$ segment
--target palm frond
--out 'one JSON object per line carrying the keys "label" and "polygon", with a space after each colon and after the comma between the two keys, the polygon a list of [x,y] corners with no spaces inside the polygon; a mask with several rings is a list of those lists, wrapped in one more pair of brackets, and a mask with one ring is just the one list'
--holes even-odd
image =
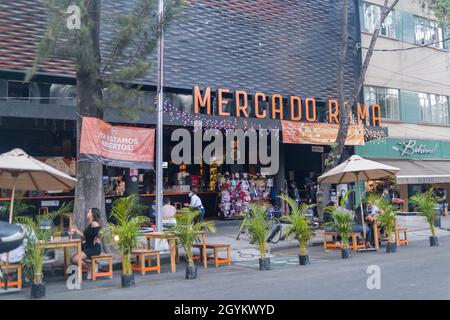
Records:
{"label": "palm frond", "polygon": [[202,221],[196,222],[195,220],[199,214],[199,210],[193,210],[189,208],[183,208],[181,214],[176,217],[177,222],[175,226],[169,229],[168,234],[171,234],[177,236],[186,253],[186,256],[190,266],[194,266],[193,257],[192,247],[199,237],[202,231],[216,233],[216,228],[214,222],[208,221]]}
{"label": "palm frond", "polygon": [[326,223],[326,226],[335,228],[340,235],[342,239],[342,241],[344,248],[348,247],[348,238],[352,232],[354,223],[353,216],[351,212],[345,209],[341,208],[335,208],[331,216],[333,221]]}
{"label": "palm frond", "polygon": [[423,193],[418,193],[412,196],[410,199],[411,202],[416,205],[416,207],[419,211],[418,213],[426,218],[430,228],[433,237],[435,234],[435,228],[434,226],[437,213],[436,209],[437,205],[437,201],[434,197],[434,189],[432,188],[427,191]]}

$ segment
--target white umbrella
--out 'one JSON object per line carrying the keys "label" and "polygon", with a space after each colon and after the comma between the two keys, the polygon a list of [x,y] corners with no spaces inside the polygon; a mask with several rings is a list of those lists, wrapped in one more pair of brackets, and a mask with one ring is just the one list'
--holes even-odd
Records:
{"label": "white umbrella", "polygon": [[74,188],[76,180],[70,176],[26,154],[22,149],[15,149],[11,151],[0,155],[0,188],[5,189],[12,189],[12,193],[9,217],[9,223],[12,223],[14,197],[16,190],[31,191],[39,191],[66,190]]}
{"label": "white umbrella", "polygon": [[395,176],[400,170],[399,168],[393,167],[377,162],[366,159],[356,155],[354,155],[336,167],[330,170],[318,178],[319,183],[336,184],[357,182],[358,187],[358,191],[361,214],[361,218],[364,237],[366,236],[362,203],[361,191],[360,190],[359,181],[363,181],[386,178]]}
{"label": "white umbrella", "polygon": [[[11,151],[0,155],[0,188],[5,189],[12,189],[9,217],[9,223],[12,224],[14,200],[16,190],[31,191],[38,191],[61,190],[71,189],[75,186],[76,180],[68,175],[33,158],[20,149],[15,149]],[[7,263],[9,260],[9,251],[7,257]],[[7,290],[7,282],[4,289]],[[8,276],[6,271],[6,280]]]}

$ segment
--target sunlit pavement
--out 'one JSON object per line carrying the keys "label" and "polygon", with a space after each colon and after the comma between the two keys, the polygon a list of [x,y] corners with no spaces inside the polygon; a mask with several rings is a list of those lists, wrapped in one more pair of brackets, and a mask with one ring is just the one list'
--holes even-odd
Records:
{"label": "sunlit pavement", "polygon": [[[165,267],[161,274],[150,274],[143,277],[136,273],[136,288],[120,289],[120,272],[116,272],[113,280],[84,281],[81,290],[68,290],[62,277],[50,279],[47,284],[47,299],[222,299],[450,299],[450,279],[447,275],[447,271],[450,267],[450,237],[440,237],[441,246],[437,248],[430,248],[428,241],[416,241],[407,246],[401,246],[396,254],[386,254],[383,247],[379,252],[355,253],[350,260],[342,260],[338,251],[326,252],[320,247],[310,248],[311,265],[301,266],[295,263],[296,255],[296,248],[277,251],[272,259],[273,270],[263,272],[258,270],[257,260],[239,261],[231,266],[199,268],[199,278],[195,280],[184,280],[184,265],[179,263],[177,273],[171,275]],[[367,272],[368,266],[379,266],[381,289],[368,290],[367,279],[371,276]],[[21,292],[0,295],[0,299],[29,299],[30,288],[24,288]]]}

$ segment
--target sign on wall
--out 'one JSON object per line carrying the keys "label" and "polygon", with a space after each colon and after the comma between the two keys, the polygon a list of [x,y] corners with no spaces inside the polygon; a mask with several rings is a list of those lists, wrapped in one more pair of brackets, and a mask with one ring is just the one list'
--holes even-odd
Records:
{"label": "sign on wall", "polygon": [[356,152],[357,154],[365,157],[378,158],[409,159],[450,159],[450,141],[438,140],[412,139],[402,139],[390,138],[383,141],[378,140],[367,142],[365,146],[357,147]]}
{"label": "sign on wall", "polygon": [[406,140],[401,140],[394,146],[392,146],[392,149],[399,152],[401,156],[425,155],[431,155],[437,153],[438,149],[438,144],[436,143],[433,145],[421,143],[416,140],[410,139],[404,139]]}
{"label": "sign on wall", "polygon": [[80,158],[88,161],[104,163],[103,164],[117,167],[150,169],[153,168],[154,160],[155,130],[153,129],[119,126],[113,126],[102,120],[88,117],[83,117],[80,147]]}
{"label": "sign on wall", "polygon": [[[282,127],[283,143],[292,144],[303,144],[326,145],[331,145],[336,141],[339,129],[339,125],[329,124],[309,123],[305,123],[286,121],[281,121]],[[354,125],[349,127],[346,141],[346,145],[364,145],[364,127]]]}

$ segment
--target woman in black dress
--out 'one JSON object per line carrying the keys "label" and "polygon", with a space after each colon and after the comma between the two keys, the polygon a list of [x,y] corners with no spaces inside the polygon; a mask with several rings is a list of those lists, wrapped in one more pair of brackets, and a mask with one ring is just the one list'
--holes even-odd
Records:
{"label": "woman in black dress", "polygon": [[[72,234],[76,234],[80,236],[84,241],[82,244],[82,251],[81,256],[83,268],[87,267],[84,260],[89,259],[93,256],[100,255],[102,251],[100,238],[99,237],[99,233],[101,229],[100,222],[100,210],[97,208],[92,208],[86,213],[86,218],[88,222],[87,228],[82,232],[75,226],[70,226],[70,231]],[[80,257],[76,254],[72,256],[71,260],[73,264],[77,264],[78,258]]]}

